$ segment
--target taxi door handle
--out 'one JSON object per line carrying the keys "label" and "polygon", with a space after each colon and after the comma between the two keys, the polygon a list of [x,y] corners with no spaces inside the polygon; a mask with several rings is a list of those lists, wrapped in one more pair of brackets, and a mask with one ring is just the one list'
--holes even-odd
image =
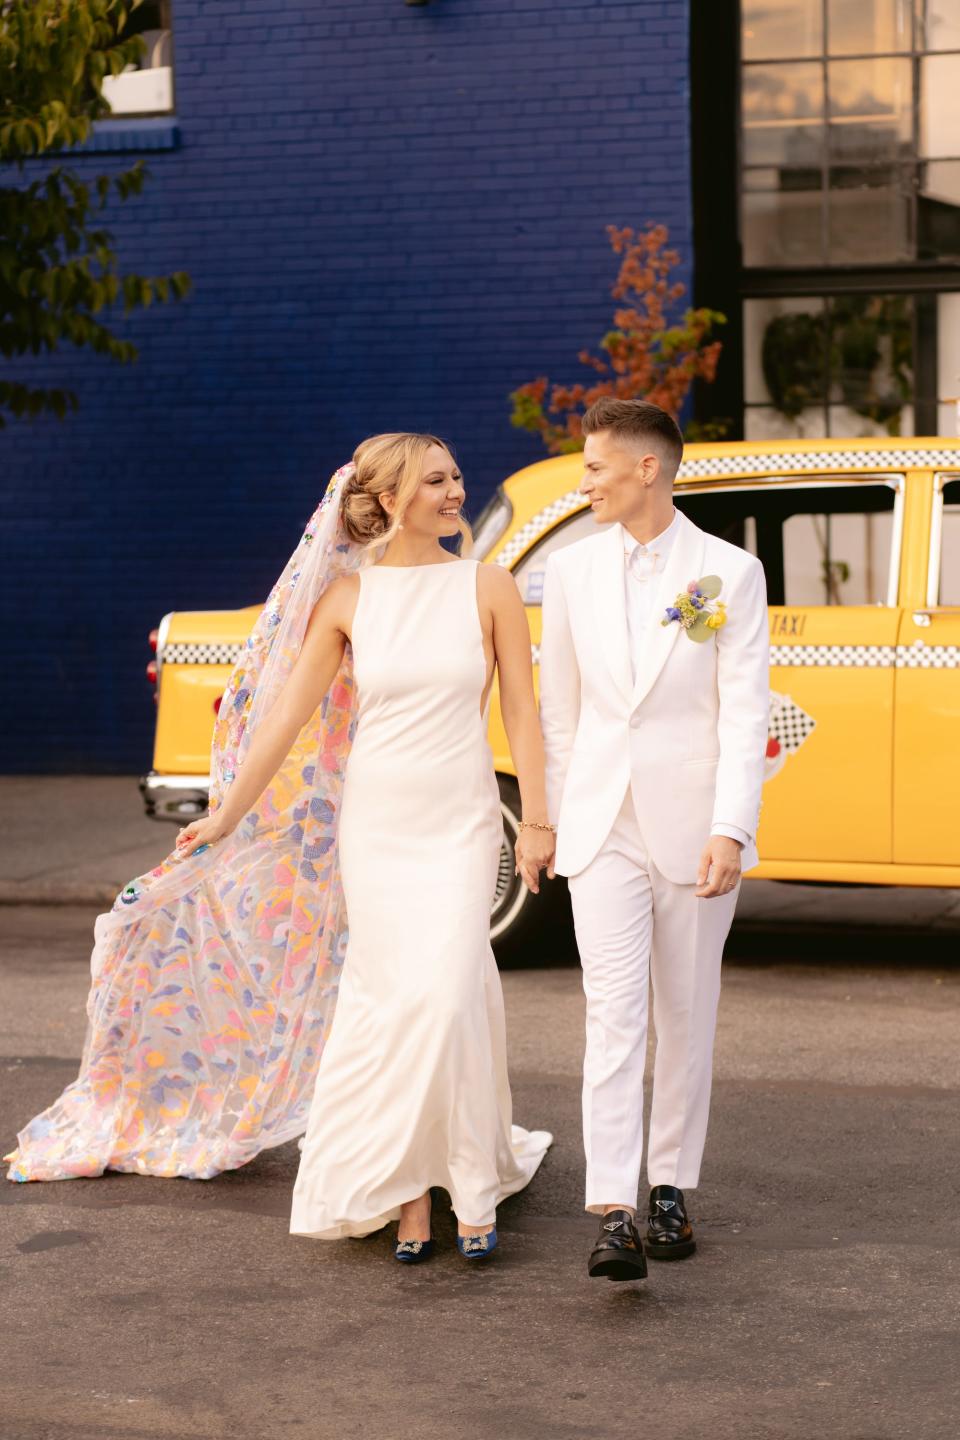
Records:
{"label": "taxi door handle", "polygon": [[931,625],[934,612],[925,609],[923,610],[915,610],[912,615],[913,623],[917,626],[923,628]]}

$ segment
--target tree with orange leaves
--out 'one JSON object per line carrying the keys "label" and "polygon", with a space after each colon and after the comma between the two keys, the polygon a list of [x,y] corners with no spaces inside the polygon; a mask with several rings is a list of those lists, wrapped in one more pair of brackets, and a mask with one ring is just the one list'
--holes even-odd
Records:
{"label": "tree with orange leaves", "polygon": [[664,225],[651,225],[641,232],[609,226],[607,231],[614,254],[621,257],[619,273],[610,293],[619,304],[614,313],[614,327],[599,342],[602,358],[584,349],[578,359],[602,377],[592,384],[552,385],[544,376],[513,391],[512,425],[540,435],[551,455],[583,449],[581,418],[586,409],[599,397],[643,398],[659,405],[677,418],[694,379],[713,381],[722,345],[711,337],[714,327],[726,322],[723,314],[706,308],[686,309],[681,322],[668,325],[668,316],[686,292],[686,286],[669,278],[681,259],[675,250],[667,248],[668,230]]}

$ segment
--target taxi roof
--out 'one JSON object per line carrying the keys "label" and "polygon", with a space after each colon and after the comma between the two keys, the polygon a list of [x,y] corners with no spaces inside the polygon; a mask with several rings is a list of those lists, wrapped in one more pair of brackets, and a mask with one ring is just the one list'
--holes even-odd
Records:
{"label": "taxi roof", "polygon": [[[759,478],[811,473],[824,474],[871,473],[960,466],[960,437],[864,437],[858,438],[714,442],[686,444],[676,483],[682,485],[713,478]],[[576,488],[582,472],[581,452],[544,459],[513,473],[503,484],[510,498],[530,486],[547,485],[555,494]]]}
{"label": "taxi roof", "polygon": [[[911,470],[960,471],[960,439],[949,437],[862,438],[716,442],[686,445],[676,487],[751,480],[762,485],[795,476],[896,475]],[[551,527],[587,506],[578,489],[582,476],[582,453],[575,453],[543,459],[514,473],[501,485],[512,513],[486,556],[500,565],[511,566]]]}

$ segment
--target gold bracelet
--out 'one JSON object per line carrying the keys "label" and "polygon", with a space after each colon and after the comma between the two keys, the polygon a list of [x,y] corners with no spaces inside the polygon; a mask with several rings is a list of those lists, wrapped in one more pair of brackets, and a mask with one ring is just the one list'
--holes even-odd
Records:
{"label": "gold bracelet", "polygon": [[548,832],[555,834],[557,833],[557,827],[548,823],[520,821],[519,826],[519,830],[530,829]]}

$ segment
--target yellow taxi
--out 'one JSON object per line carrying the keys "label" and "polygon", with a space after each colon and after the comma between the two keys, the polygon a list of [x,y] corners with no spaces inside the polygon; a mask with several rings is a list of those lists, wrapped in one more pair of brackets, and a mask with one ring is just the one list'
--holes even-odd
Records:
{"label": "yellow taxi", "polygon": [[[768,584],[771,674],[770,719],[756,877],[861,884],[960,885],[960,440],[942,437],[690,444],[677,479],[675,502],[698,526],[743,546],[762,559]],[[155,634],[159,708],[153,769],[141,783],[149,814],[178,819],[205,808],[212,725],[231,666],[259,611],[257,605],[239,611],[170,613]],[[476,555],[513,571],[526,607],[537,665],[545,561],[551,552],[597,529],[580,493],[581,457],[571,454],[535,463],[505,481],[475,524]],[[515,943],[546,921],[560,886],[534,900],[515,879],[511,852],[520,810],[515,774],[494,688],[489,723],[504,816],[504,845],[491,925],[493,940]]]}

